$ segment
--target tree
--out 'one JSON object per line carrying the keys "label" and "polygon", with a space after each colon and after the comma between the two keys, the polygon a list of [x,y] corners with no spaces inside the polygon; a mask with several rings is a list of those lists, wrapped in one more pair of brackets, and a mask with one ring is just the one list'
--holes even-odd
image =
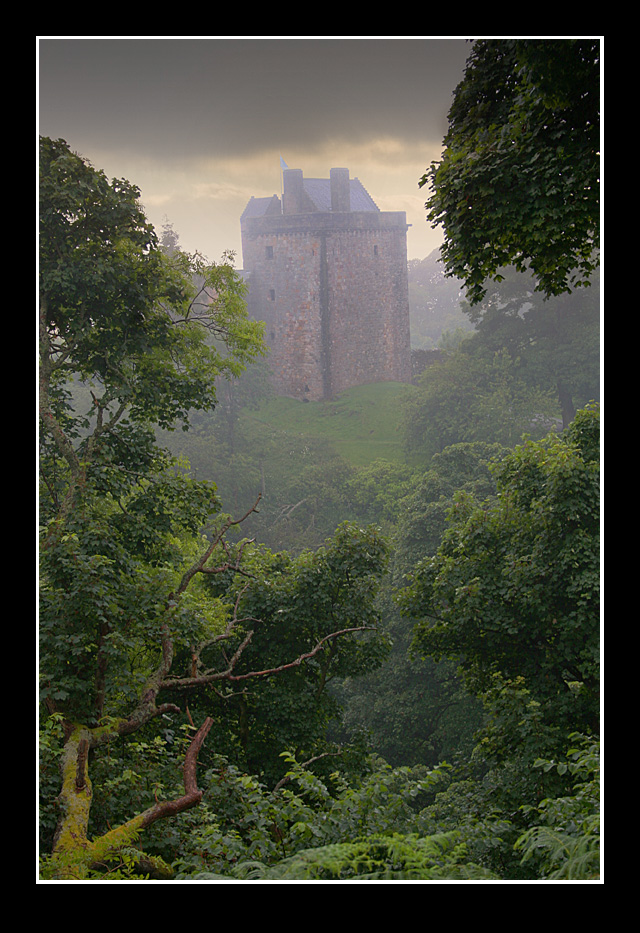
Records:
{"label": "tree", "polygon": [[536,809],[539,820],[516,841],[516,848],[523,853],[522,862],[537,862],[538,876],[546,880],[594,880],[599,877],[600,861],[600,743],[576,734],[573,745],[560,760],[537,760],[534,766],[547,772],[554,770],[561,774],[569,773],[575,777],[572,793],[562,797],[544,799]]}
{"label": "tree", "polygon": [[348,506],[352,511],[356,520],[366,523],[373,522],[388,529],[394,528],[401,513],[403,499],[410,492],[413,481],[413,470],[404,463],[379,458],[354,472],[347,485]]}
{"label": "tree", "polygon": [[522,272],[529,267],[544,295],[559,295],[587,282],[598,264],[600,105],[599,39],[511,39],[474,41],[463,79],[455,91],[442,160],[433,163],[420,180],[420,186],[433,185],[426,207],[431,225],[444,227],[445,239],[443,254],[447,274],[464,281],[470,303],[481,301],[487,278],[500,278],[500,269],[512,265]]}
{"label": "tree", "polygon": [[[138,443],[140,457],[150,455],[149,426],[173,427],[180,418],[187,425],[190,410],[215,405],[217,378],[238,374],[249,360],[264,352],[261,324],[248,319],[244,302],[244,286],[228,258],[219,264],[208,264],[199,254],[163,253],[138,203],[139,191],[127,181],[109,180],[60,140],[42,139],[40,149],[40,414],[44,457],[63,461],[66,474],[56,471],[56,478],[65,486],[65,511],[69,511],[90,467],[99,457],[125,455],[114,447]],[[68,387],[75,381],[87,386],[91,397],[86,415],[71,414]],[[50,488],[49,506],[55,511],[61,504],[61,489]],[[81,457],[71,441],[82,436]]]}
{"label": "tree", "polygon": [[403,616],[393,597],[396,590],[401,593],[406,577],[421,559],[436,552],[444,534],[455,494],[463,490],[482,498],[495,491],[489,463],[506,451],[498,446],[476,443],[450,446],[432,458],[429,470],[417,473],[411,483],[404,467],[377,462],[358,479],[359,502],[364,503],[366,497],[394,526],[390,571],[381,593],[383,626],[392,646],[389,656],[379,668],[357,680],[347,678],[339,687],[346,725],[354,731],[358,727],[368,732],[374,751],[392,764],[420,763],[430,766],[460,759],[473,748],[472,737],[481,723],[482,708],[478,699],[464,690],[454,664],[449,659],[436,663],[432,659],[412,655],[411,648],[415,619]]}
{"label": "tree", "polygon": [[494,467],[498,494],[481,504],[468,497],[459,497],[452,508],[449,527],[437,554],[420,563],[408,593],[408,605],[420,620],[414,637],[419,651],[428,656],[455,659],[472,690],[479,694],[495,689],[496,681],[514,683],[519,680],[542,711],[543,718],[566,737],[572,731],[597,734],[599,718],[599,539],[599,415],[595,405],[580,412],[568,431],[560,436],[552,435],[537,443],[529,441],[508,454]]}
{"label": "tree", "polygon": [[572,422],[578,409],[599,397],[600,326],[599,273],[594,273],[591,289],[544,299],[535,288],[533,276],[506,269],[501,282],[487,286],[485,297],[481,303],[466,309],[477,330],[466,346],[482,348],[487,352],[506,351],[517,366],[520,377],[530,388],[555,393],[564,429]]}
{"label": "tree", "polygon": [[[249,680],[274,673],[266,666],[240,672],[236,669],[260,621],[245,614],[241,590],[234,601],[212,597],[203,581],[215,574],[242,572],[243,546],[231,553],[226,538],[257,506],[238,519],[222,514],[213,484],[194,482],[185,469],[155,442],[155,429],[188,424],[191,410],[213,407],[217,379],[235,374],[263,351],[261,325],[248,319],[242,283],[229,258],[211,265],[199,255],[163,251],[138,202],[139,191],[127,181],[109,180],[61,141],[42,138],[40,173],[40,527],[40,677],[44,727],[60,722],[63,735],[58,823],[51,845],[50,874],[55,877],[78,878],[116,858],[146,828],[199,804],[202,795],[196,783],[196,760],[213,722],[206,718],[194,734],[184,762],[184,793],[159,800],[92,839],[90,765],[96,750],[180,710],[174,694]],[[221,668],[200,670],[196,662],[206,648],[229,642],[241,628],[243,634]],[[332,640],[328,634],[278,666],[282,669],[316,657]]]}
{"label": "tree", "polygon": [[442,346],[442,340],[459,330],[463,333],[472,329],[469,319],[462,311],[461,304],[464,294],[461,283],[450,277],[445,276],[439,248],[422,260],[413,259],[408,262],[409,299],[411,319],[411,341],[413,350],[430,350]]}
{"label": "tree", "polygon": [[402,499],[402,510],[397,530],[396,550],[394,556],[394,570],[396,582],[400,585],[403,575],[411,572],[419,561],[436,553],[447,527],[448,515],[454,503],[454,496],[462,492],[482,501],[495,493],[495,482],[491,464],[507,454],[507,449],[498,444],[479,442],[453,444],[433,456],[428,469],[420,474],[409,493]]}
{"label": "tree", "polygon": [[360,781],[349,785],[337,774],[332,775],[332,786],[313,775],[290,754],[284,755],[288,771],[277,787],[267,792],[259,783],[220,762],[207,776],[216,814],[225,814],[223,825],[203,806],[185,817],[191,824],[182,841],[183,849],[179,857],[180,879],[209,881],[424,880],[499,880],[481,867],[470,862],[456,832],[428,835],[422,832],[419,804],[443,782],[443,771],[420,768],[393,768],[375,758]]}
{"label": "tree", "polygon": [[[484,721],[475,738],[474,752],[452,778],[451,787],[437,797],[432,809],[432,826],[443,832],[456,828],[466,841],[470,857],[508,878],[517,878],[537,864],[530,856],[537,837],[534,833],[525,866],[515,845],[519,837],[540,825],[538,810],[543,800],[571,798],[577,791],[571,771],[534,767],[537,760],[562,756],[576,731],[596,739],[599,726],[599,568],[599,417],[596,405],[579,412],[569,430],[536,442],[529,440],[505,454],[491,466],[496,489],[488,495],[463,491],[453,497],[446,531],[436,552],[422,560],[409,576],[402,597],[403,608],[419,621],[414,629],[414,651],[420,656],[455,663],[469,691],[483,700]],[[588,844],[578,829],[571,844]],[[555,834],[551,827],[544,844]]]}
{"label": "tree", "polygon": [[480,442],[513,445],[527,432],[542,435],[558,411],[555,395],[547,385],[542,388],[524,380],[518,361],[511,358],[507,349],[485,346],[475,337],[467,337],[456,350],[443,354],[442,359],[429,365],[418,378],[416,390],[406,400],[403,413],[404,446],[409,459],[425,463],[448,447],[464,443]]}
{"label": "tree", "polygon": [[[241,574],[210,576],[210,594],[231,603],[241,598],[243,616],[261,620],[233,671],[237,689],[226,696],[206,694],[190,703],[193,715],[197,709],[214,718],[213,734],[219,751],[250,774],[258,774],[273,786],[283,773],[282,750],[291,748],[300,759],[339,754],[339,749],[326,741],[327,727],[340,718],[340,709],[330,688],[335,678],[358,677],[378,667],[388,648],[381,634],[376,596],[389,559],[386,541],[374,526],[366,528],[344,521],[322,547],[293,557],[287,552],[273,553],[262,547],[246,545]],[[215,653],[222,651],[231,658],[245,634],[241,631],[223,643],[209,645],[195,663],[204,668],[223,664]],[[265,668],[280,675],[259,678],[247,691],[241,687],[247,673]],[[321,641],[326,648],[303,664],[289,665],[291,658],[305,657]]]}

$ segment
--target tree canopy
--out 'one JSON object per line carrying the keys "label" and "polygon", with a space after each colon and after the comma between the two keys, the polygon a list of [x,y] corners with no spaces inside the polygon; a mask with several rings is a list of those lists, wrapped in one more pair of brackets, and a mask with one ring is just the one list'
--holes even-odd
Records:
{"label": "tree canopy", "polygon": [[442,160],[433,162],[418,184],[433,186],[426,206],[430,222],[444,229],[443,257],[447,273],[464,281],[470,303],[482,300],[486,279],[500,277],[501,269],[513,265],[520,271],[530,268],[545,295],[559,295],[587,282],[598,263],[600,115],[600,44],[598,39],[544,39],[498,39],[473,41],[463,80],[456,88]]}
{"label": "tree canopy", "polygon": [[[43,879],[68,880],[441,880],[595,877],[598,859],[598,412],[589,405],[562,434],[521,439],[521,427],[543,412],[519,357],[537,371],[570,372],[554,354],[554,328],[528,325],[519,286],[505,305],[508,278],[478,317],[478,336],[426,374],[403,402],[418,442],[419,464],[381,460],[358,467],[288,421],[276,431],[240,417],[261,395],[265,372],[260,364],[242,383],[237,375],[263,355],[262,326],[247,317],[242,280],[228,254],[218,264],[183,252],[169,226],[160,239],[146,219],[135,185],[107,178],[61,140],[42,139],[40,199],[40,532],[41,843]],[[234,515],[225,513],[217,484],[225,462],[233,481],[226,484]],[[441,432],[436,452],[427,449],[426,426]],[[569,338],[591,314],[570,316]],[[575,339],[561,351],[577,359]]]}
{"label": "tree canopy", "polygon": [[[52,722],[62,722],[63,740],[60,756],[62,788],[57,801],[59,817],[51,848],[58,877],[84,877],[91,866],[106,864],[142,830],[197,805],[202,797],[195,776],[196,759],[214,721],[206,713],[184,756],[184,791],[169,799],[160,799],[91,839],[92,786],[89,767],[98,750],[170,715],[189,716],[175,698],[273,675],[311,661],[326,649],[335,664],[336,639],[370,628],[374,615],[357,580],[382,572],[383,545],[368,540],[359,546],[348,534],[322,566],[308,569],[309,581],[326,587],[327,612],[305,611],[310,625],[279,652],[245,661],[245,653],[270,612],[266,595],[278,589],[254,568],[254,588],[247,590],[246,543],[228,544],[228,533],[256,510],[253,504],[238,519],[222,514],[214,483],[194,481],[182,464],[159,446],[155,430],[188,423],[191,411],[215,406],[217,380],[235,374],[263,352],[262,325],[247,318],[243,284],[228,257],[212,265],[201,256],[163,251],[140,206],[138,189],[123,180],[110,182],[62,140],[41,139],[40,232],[40,472],[40,680],[42,705]],[[221,590],[206,584],[212,579],[228,581]],[[343,593],[337,604],[334,589],[341,577]],[[359,648],[350,646],[357,665]],[[257,617],[256,600],[266,617]]]}
{"label": "tree canopy", "polygon": [[600,564],[599,419],[596,407],[581,411],[566,434],[520,445],[494,465],[498,493],[481,503],[460,494],[453,503],[449,526],[436,554],[421,561],[406,597],[413,616],[421,617],[414,638],[419,651],[433,657],[449,657],[457,662],[475,693],[490,690],[496,675],[507,680],[522,679],[537,701],[544,704],[546,718],[557,728],[597,733],[599,717],[599,582]]}

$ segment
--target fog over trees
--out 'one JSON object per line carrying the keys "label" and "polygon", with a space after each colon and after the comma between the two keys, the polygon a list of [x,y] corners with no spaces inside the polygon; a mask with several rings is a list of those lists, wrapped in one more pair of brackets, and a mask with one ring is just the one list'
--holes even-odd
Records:
{"label": "fog over trees", "polygon": [[600,503],[599,42],[583,40],[475,40],[452,107],[442,158],[424,171],[426,215],[445,229],[443,250],[409,262],[412,380],[355,387],[335,398],[306,403],[274,394],[262,324],[247,314],[246,284],[228,253],[216,261],[183,250],[170,218],[159,232],[147,220],[134,180],[110,179],[61,139],[40,139],[39,518],[39,882],[248,883],[258,881],[602,882],[600,842],[601,507]]}

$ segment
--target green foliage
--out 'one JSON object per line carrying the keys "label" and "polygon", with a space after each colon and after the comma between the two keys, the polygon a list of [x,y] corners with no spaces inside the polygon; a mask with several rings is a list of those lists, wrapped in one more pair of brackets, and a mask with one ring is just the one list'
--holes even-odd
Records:
{"label": "green foliage", "polygon": [[[487,291],[482,303],[465,309],[476,327],[476,333],[466,345],[467,352],[506,353],[513,362],[520,380],[533,393],[544,391],[550,396],[557,395],[557,411],[562,414],[564,428],[575,418],[576,410],[600,395],[600,301],[599,274],[595,272],[591,281],[592,287],[553,297],[543,297],[535,289],[535,281],[530,274],[518,273],[513,269],[502,270],[502,281],[487,286]],[[545,410],[544,406],[537,414],[538,418]]]}
{"label": "green foliage", "polygon": [[[358,728],[365,730],[375,751],[392,764],[411,762],[433,766],[442,761],[458,761],[473,749],[473,735],[483,719],[481,703],[466,691],[451,662],[413,656],[410,650],[415,619],[402,617],[394,597],[393,586],[402,588],[405,574],[411,571],[419,561],[436,552],[446,528],[448,515],[456,491],[463,490],[483,498],[496,490],[489,462],[505,452],[500,446],[477,443],[450,446],[432,458],[429,471],[417,472],[403,482],[403,475],[386,464],[376,464],[361,477],[366,480],[359,489],[378,509],[382,504],[394,516],[390,578],[381,595],[381,613],[385,633],[391,642],[391,653],[379,669],[356,681],[348,679],[340,685],[339,695],[345,709],[344,720],[351,731]],[[386,481],[380,489],[379,478]]]}
{"label": "green foliage", "polygon": [[416,391],[407,398],[402,415],[402,426],[406,455],[410,462],[428,464],[432,457],[453,444],[481,442],[513,446],[527,433],[540,436],[547,431],[549,421],[559,413],[554,389],[533,386],[524,379],[518,362],[511,357],[506,349],[487,352],[477,341],[465,340],[456,351],[448,353],[425,369],[419,378]]}
{"label": "green foliage", "polygon": [[476,698],[468,694],[458,677],[455,665],[446,661],[436,662],[428,658],[416,658],[411,655],[412,621],[398,618],[397,609],[385,606],[384,629],[391,642],[391,651],[379,669],[358,679],[347,678],[335,688],[342,708],[343,729],[348,736],[363,732],[371,749],[395,767],[408,762],[434,767],[441,762],[461,763],[474,747],[474,734],[482,723],[482,706]]}
{"label": "green foliage", "polygon": [[265,493],[259,516],[251,524],[251,531],[272,548],[297,553],[305,549],[318,547],[345,518],[350,518],[348,503],[348,487],[355,470],[346,460],[335,453],[333,447],[323,440],[311,437],[293,436],[275,438],[262,464]]}
{"label": "green foliage", "polygon": [[[139,189],[122,179],[110,182],[62,140],[40,139],[40,291],[41,657],[42,699],[67,713],[96,723],[104,715],[120,715],[154,666],[159,648],[157,634],[167,618],[169,594],[179,580],[192,541],[219,507],[213,484],[193,482],[181,464],[156,445],[154,427],[186,419],[191,409],[214,406],[216,379],[233,373],[263,351],[259,326],[248,320],[243,300],[244,286],[229,261],[210,266],[199,256],[163,252],[138,203]],[[186,606],[172,612],[172,624],[188,638],[195,619]]]}
{"label": "green foliage", "polygon": [[421,800],[443,781],[442,772],[392,767],[372,760],[370,773],[356,784],[346,784],[336,772],[331,777],[332,789],[287,754],[286,784],[271,792],[222,761],[207,775],[208,787],[204,807],[184,818],[192,822],[177,868],[179,880],[340,880],[478,878],[492,877],[483,869],[468,862],[465,851],[454,833],[426,838],[415,832]]}
{"label": "green foliage", "polygon": [[501,458],[508,451],[501,445],[477,441],[449,445],[431,458],[428,469],[417,474],[412,489],[402,501],[395,537],[394,572],[396,579],[413,568],[421,560],[436,553],[446,529],[449,513],[454,503],[454,494],[463,492],[480,500],[495,494],[495,481],[491,467],[492,462]]}
{"label": "green foliage", "polygon": [[[485,710],[473,752],[461,764],[450,785],[423,814],[428,832],[459,831],[470,858],[506,879],[538,877],[549,868],[531,854],[524,860],[516,842],[533,847],[547,833],[537,811],[542,801],[571,799],[580,794],[570,769],[534,767],[534,762],[561,755],[569,732],[598,730],[599,702],[599,414],[596,406],[581,411],[567,432],[506,451],[491,464],[492,482],[466,487],[460,482],[456,493],[450,493],[448,518],[440,545],[421,561],[401,597],[402,607],[418,620],[414,646],[421,657],[446,658],[457,664],[469,689],[481,695]],[[576,851],[593,853],[593,841],[585,828],[576,831]],[[438,539],[437,523],[432,542]]]}
{"label": "green foliage", "polygon": [[482,299],[487,278],[500,279],[500,270],[513,264],[520,272],[529,266],[545,295],[558,295],[586,282],[597,265],[598,230],[600,221],[599,190],[600,104],[599,73],[600,43],[598,39],[495,39],[474,41],[463,80],[455,91],[442,160],[431,165],[419,184],[434,186],[426,206],[429,220],[445,230],[443,254],[447,273],[465,282],[468,297],[473,305]]}
{"label": "green foliage", "polygon": [[411,347],[420,350],[431,350],[443,346],[453,333],[468,334],[473,326],[461,308],[462,290],[462,283],[445,276],[439,250],[435,250],[423,260],[413,259],[408,262],[409,301],[411,325]]}
{"label": "green foliage", "polygon": [[574,781],[571,795],[544,799],[537,808],[526,808],[529,813],[535,813],[540,822],[527,830],[516,842],[516,849],[522,853],[522,864],[535,863],[539,878],[552,881],[595,880],[600,876],[600,744],[589,737],[577,735],[571,737],[575,743],[561,760],[537,760],[534,766],[546,772],[554,770],[559,774],[571,774]]}
{"label": "green foliage", "polygon": [[[183,536],[193,534],[206,522],[216,500],[209,486],[192,484],[159,457],[156,474],[149,468],[144,479],[133,480],[115,496],[107,486],[109,477],[132,476],[120,470],[101,472],[95,483],[88,481],[62,531],[55,525],[44,531],[41,555],[40,628],[40,664],[41,698],[72,716],[96,721],[105,715],[121,716],[152,668],[158,648],[156,635],[166,618],[169,593],[177,586],[188,551],[183,547]],[[186,602],[172,611],[172,623],[187,640],[196,623]]]}
{"label": "green foliage", "polygon": [[[220,265],[208,264],[198,255],[164,253],[138,202],[139,189],[125,181],[107,181],[106,176],[70,150],[63,140],[40,139],[40,249],[41,365],[48,394],[59,391],[70,378],[77,377],[93,385],[93,404],[81,427],[96,423],[101,435],[125,405],[131,422],[170,426],[180,419],[185,420],[192,408],[210,407],[215,400],[215,380],[221,374],[237,374],[244,364],[263,351],[260,325],[247,319],[243,284],[226,256]],[[51,399],[41,396],[41,417],[46,420]]]}
{"label": "green foliage", "polygon": [[[93,793],[89,772],[89,752],[120,734],[134,732],[164,710],[154,704],[175,652],[219,630],[229,614],[213,600],[206,606],[196,586],[182,601],[174,598],[186,568],[202,545],[201,531],[220,507],[212,483],[194,483],[183,465],[156,444],[155,427],[175,427],[195,408],[206,409],[215,405],[216,379],[237,374],[247,362],[264,352],[260,325],[247,319],[243,283],[227,256],[220,265],[211,265],[198,255],[163,252],[139,205],[137,188],[125,181],[110,181],[60,140],[40,139],[40,526],[40,681],[44,725],[43,836],[51,845],[51,762],[56,748],[62,764],[53,872],[92,872],[91,861],[118,858],[140,830],[140,819],[117,826],[95,841],[87,836]],[[62,714],[65,722],[64,740],[53,729]]]}
{"label": "green foliage", "polygon": [[[217,702],[198,700],[198,707],[215,718],[214,732],[218,749],[252,773],[259,773],[273,784],[282,776],[281,749],[296,748],[297,754],[309,757],[331,750],[325,738],[328,725],[339,718],[340,711],[329,685],[339,677],[360,677],[379,666],[389,649],[380,629],[379,610],[376,599],[388,559],[388,544],[375,527],[364,528],[344,522],[321,548],[292,557],[289,553],[273,553],[264,548],[246,548],[242,574],[233,580],[214,579],[211,594],[233,603],[240,597],[237,610],[246,621],[224,645],[225,654],[231,655],[251,627],[252,637],[233,673],[241,688],[253,672],[278,670],[278,677],[257,678],[244,690]],[[292,659],[307,655],[325,638],[325,649],[302,664],[287,666]],[[200,659],[208,667],[216,663],[214,649]]]}
{"label": "green foliage", "polygon": [[[98,837],[111,827],[120,825],[132,814],[139,812],[142,804],[157,800],[170,800],[180,796],[182,789],[182,767],[189,744],[195,730],[190,724],[181,723],[182,717],[166,715],[132,735],[95,750],[92,762],[93,798],[90,827],[92,835]],[[170,848],[156,853],[171,859]],[[171,839],[173,830],[169,828],[164,830]]]}
{"label": "green foliage", "polygon": [[[544,737],[545,727],[535,703],[527,702],[526,691],[503,691],[501,711],[506,712],[510,692],[514,718],[520,712],[521,719],[517,730],[510,733],[511,747],[501,746],[497,758],[483,739],[465,765],[450,772],[450,779],[419,814],[423,834],[455,833],[466,849],[468,860],[486,868],[503,880],[594,880],[598,877],[599,845],[599,742],[592,737],[576,735]],[[542,734],[535,735],[536,726],[543,723]],[[546,745],[545,758],[535,754]],[[572,742],[567,753],[567,741]]]}
{"label": "green foliage", "polygon": [[40,726],[39,745],[39,791],[41,804],[39,808],[39,846],[42,853],[49,851],[56,826],[58,816],[54,805],[49,805],[55,798],[60,788],[60,759],[64,743],[64,723],[62,714],[58,713],[44,719]]}
{"label": "green foliage", "polygon": [[569,433],[519,447],[496,466],[497,498],[480,504],[460,495],[451,512],[450,526],[437,555],[424,561],[416,573],[412,589],[413,613],[424,618],[416,633],[417,649],[430,655],[457,658],[470,684],[479,692],[487,688],[494,672],[509,678],[523,676],[534,697],[547,703],[556,721],[576,730],[591,731],[598,716],[599,646],[599,506],[598,413],[594,407],[580,413]]}
{"label": "green foliage", "polygon": [[[365,386],[328,404],[260,403],[266,371],[259,364],[241,381],[238,372],[262,353],[260,326],[246,319],[242,284],[227,256],[219,266],[181,252],[169,231],[160,245],[129,182],[109,182],[62,141],[42,140],[41,225],[41,676],[42,700],[40,839],[44,853],[53,847],[57,820],[70,800],[60,793],[59,768],[72,722],[90,739],[91,783],[78,761],[71,763],[90,804],[85,841],[105,864],[89,864],[81,851],[43,857],[42,877],[90,880],[167,878],[170,864],[186,880],[469,880],[594,878],[598,849],[595,749],[576,744],[564,755],[567,733],[597,727],[598,422],[596,409],[581,411],[568,432],[507,451],[532,412],[542,411],[516,353],[540,345],[519,311],[498,320],[490,300],[476,345],[470,339],[419,387]],[[198,721],[210,716],[209,746],[200,749],[201,805],[145,827],[145,854],[138,847],[139,827],[128,817],[181,798],[183,763]],[[230,500],[244,508],[250,491],[265,493],[250,531],[269,546],[226,537],[216,477]],[[425,473],[403,463],[397,405],[411,399],[411,418]],[[161,447],[179,426],[195,430],[172,449],[192,455],[202,482],[192,479],[189,464]],[[192,567],[215,540],[218,563],[185,585]],[[408,615],[401,619],[391,597],[391,582],[411,582],[400,600]],[[510,352],[492,353],[507,334]],[[388,760],[366,758],[372,746]],[[99,848],[115,826],[117,839]],[[499,436],[487,427],[498,416]],[[419,620],[410,654],[413,617]]]}
{"label": "green foliage", "polygon": [[395,528],[403,509],[403,501],[412,489],[414,481],[414,470],[405,464],[381,459],[377,459],[353,473],[347,485],[346,492],[349,508],[356,519],[365,523],[376,523],[390,530]]}
{"label": "green foliage", "polygon": [[387,533],[394,527],[400,501],[409,487],[413,470],[402,461],[401,437],[398,427],[398,405],[410,387],[386,383],[355,388],[333,401],[302,403],[292,399],[268,397],[259,404],[265,372],[260,363],[251,365],[241,379],[219,390],[220,403],[213,413],[196,413],[191,416],[194,429],[185,434],[162,434],[162,441],[177,455],[186,455],[196,476],[215,481],[221,500],[239,510],[261,491],[260,507],[242,530],[274,550],[286,550],[292,553],[321,546],[343,520],[381,525]]}
{"label": "green foliage", "polygon": [[238,877],[244,880],[306,881],[478,881],[498,880],[489,871],[466,861],[466,850],[459,844],[455,835],[442,835],[420,838],[415,835],[374,836],[360,841],[336,844],[305,850],[271,868],[248,865]]}

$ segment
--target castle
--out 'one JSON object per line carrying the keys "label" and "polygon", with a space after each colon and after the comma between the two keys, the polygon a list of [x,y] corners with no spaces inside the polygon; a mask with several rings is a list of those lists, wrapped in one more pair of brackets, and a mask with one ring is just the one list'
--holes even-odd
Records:
{"label": "castle", "polygon": [[349,169],[331,168],[329,179],[304,178],[302,170],[284,168],[282,200],[276,195],[268,198],[251,198],[241,217],[241,230],[244,273],[248,286],[248,309],[251,316],[264,322],[274,386],[278,394],[311,401],[330,398],[355,385],[386,381],[411,382],[411,364],[406,235],[407,227],[405,212],[381,212],[359,180],[349,178]]}

